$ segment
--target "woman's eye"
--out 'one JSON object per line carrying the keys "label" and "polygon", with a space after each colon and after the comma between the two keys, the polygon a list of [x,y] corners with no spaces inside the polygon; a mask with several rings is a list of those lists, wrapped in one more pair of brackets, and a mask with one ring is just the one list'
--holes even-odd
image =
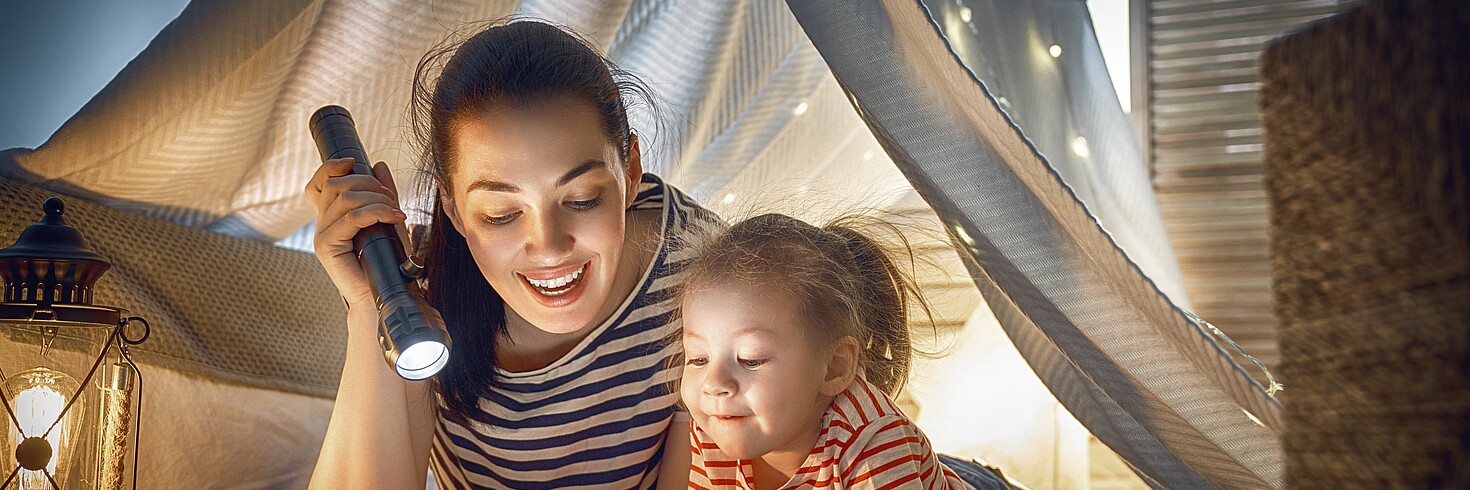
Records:
{"label": "woman's eye", "polygon": [[521,214],[520,212],[510,213],[510,214],[495,216],[484,216],[481,220],[493,225],[501,225],[508,224]]}
{"label": "woman's eye", "polygon": [[706,365],[708,362],[708,358],[698,357],[693,358],[688,358],[686,362],[688,365],[692,365],[698,367]]}
{"label": "woman's eye", "polygon": [[601,204],[604,200],[600,197],[586,200],[577,200],[569,201],[567,205],[572,209],[581,210],[585,210],[593,208]]}
{"label": "woman's eye", "polygon": [[760,366],[767,362],[765,359],[740,359],[739,361],[741,365],[747,368],[755,368]]}

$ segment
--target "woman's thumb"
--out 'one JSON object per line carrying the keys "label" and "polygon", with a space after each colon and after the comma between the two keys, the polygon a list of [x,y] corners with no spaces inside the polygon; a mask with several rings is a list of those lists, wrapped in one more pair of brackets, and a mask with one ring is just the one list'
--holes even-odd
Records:
{"label": "woman's thumb", "polygon": [[373,165],[372,169],[374,177],[385,187],[392,193],[394,198],[398,199],[398,190],[390,169],[385,162],[380,161]]}

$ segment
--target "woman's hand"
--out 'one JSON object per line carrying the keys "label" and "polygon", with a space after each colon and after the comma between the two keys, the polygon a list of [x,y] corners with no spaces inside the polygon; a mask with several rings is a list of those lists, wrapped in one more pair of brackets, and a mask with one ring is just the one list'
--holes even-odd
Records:
{"label": "woman's hand", "polygon": [[315,207],[318,221],[314,242],[315,254],[347,303],[348,344],[339,387],[326,433],[309,488],[424,488],[435,415],[427,382],[407,382],[386,365],[377,338],[378,315],[366,276],[358,261],[351,239],[362,229],[380,222],[393,225],[407,245],[403,214],[398,205],[397,190],[387,165],[380,162],[373,167],[373,175],[352,175],[352,159],[340,159],[324,162],[305,186],[305,194]]}
{"label": "woman's hand", "polygon": [[374,308],[370,286],[358,260],[352,238],[362,229],[377,223],[385,223],[395,226],[401,239],[407,236],[404,224],[407,216],[399,209],[397,189],[386,163],[380,162],[373,166],[373,176],[351,174],[353,163],[351,158],[327,160],[318,168],[305,187],[305,193],[316,209],[317,223],[314,245],[315,254],[348,305],[349,309]]}

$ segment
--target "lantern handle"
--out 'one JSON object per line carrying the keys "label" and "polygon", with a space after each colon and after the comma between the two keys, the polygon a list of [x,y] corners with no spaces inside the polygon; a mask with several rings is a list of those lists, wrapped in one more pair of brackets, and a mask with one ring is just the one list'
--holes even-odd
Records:
{"label": "lantern handle", "polygon": [[[137,345],[147,340],[151,333],[151,325],[142,317],[133,316],[123,319],[120,323],[118,327],[119,336],[123,342],[129,345]],[[144,328],[142,336],[136,340],[132,339],[127,336],[127,328],[134,320],[142,324]]]}

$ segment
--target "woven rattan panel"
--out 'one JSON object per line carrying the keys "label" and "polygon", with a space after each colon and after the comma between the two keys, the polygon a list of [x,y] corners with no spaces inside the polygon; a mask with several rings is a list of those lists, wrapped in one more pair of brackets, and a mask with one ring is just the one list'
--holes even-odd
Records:
{"label": "woven rattan panel", "polygon": [[[344,307],[325,273],[312,255],[145,217],[102,206],[74,197],[65,197],[67,222],[81,231],[91,246],[114,265],[97,284],[95,303],[128,309],[130,313],[147,319],[152,328],[151,338],[133,350],[138,361],[222,381],[318,396],[334,397],[342,363],[346,339]],[[0,178],[0,247],[12,244],[25,227],[42,217],[41,204],[50,194],[37,188]]]}
{"label": "woven rattan panel", "polygon": [[1264,55],[1262,101],[1266,134],[1266,182],[1271,200],[1272,261],[1282,354],[1281,372],[1291,387],[1285,400],[1287,479],[1290,488],[1470,488],[1470,264],[1470,228],[1465,225],[1468,152],[1470,145],[1470,55],[1470,8],[1463,2],[1405,0],[1369,4],[1269,46]]}

